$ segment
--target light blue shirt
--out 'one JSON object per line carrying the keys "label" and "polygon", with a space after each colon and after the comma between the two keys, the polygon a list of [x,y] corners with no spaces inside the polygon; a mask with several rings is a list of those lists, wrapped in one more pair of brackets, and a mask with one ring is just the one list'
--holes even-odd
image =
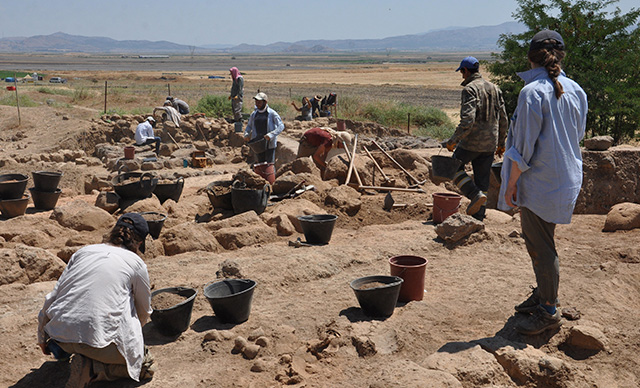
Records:
{"label": "light blue shirt", "polygon": [[[269,150],[277,147],[277,137],[284,129],[284,125],[280,117],[276,111],[272,109],[267,106],[268,111],[267,134],[270,140],[268,146]],[[244,136],[249,136],[252,141],[257,135],[256,129],[254,124],[254,120],[257,109],[255,109],[250,116],[248,120],[247,126],[244,132]]]}
{"label": "light blue shirt", "polygon": [[582,156],[579,143],[585,134],[588,107],[586,94],[580,86],[562,73],[558,79],[565,92],[558,100],[555,96],[553,84],[545,68],[536,68],[518,74],[526,83],[519,95],[517,108],[511,122],[506,144],[506,151],[501,175],[502,183],[498,200],[498,208],[502,210],[510,209],[504,198],[511,171],[512,161],[516,162],[522,173],[517,183],[517,199],[514,203],[521,207],[526,207],[547,222],[558,224],[569,224],[582,183]]}

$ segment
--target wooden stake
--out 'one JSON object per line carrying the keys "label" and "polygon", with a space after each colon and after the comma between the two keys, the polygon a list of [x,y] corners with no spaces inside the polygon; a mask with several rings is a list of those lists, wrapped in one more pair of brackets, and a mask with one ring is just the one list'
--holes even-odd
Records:
{"label": "wooden stake", "polygon": [[105,85],[104,100],[104,114],[108,113],[107,112],[107,82],[109,81],[105,81]]}
{"label": "wooden stake", "polygon": [[[358,172],[357,168],[354,163],[353,170],[354,172],[359,185],[360,186],[364,185],[363,184]],[[343,146],[344,146],[345,152],[347,155],[350,163],[351,165],[352,156],[347,147],[346,142],[342,141]],[[350,185],[350,183],[348,182],[346,183]]]}
{"label": "wooden stake", "polygon": [[17,84],[16,78],[16,74],[14,71],[14,85],[16,97],[16,101],[18,117],[18,126],[22,125],[21,124],[21,118],[19,102],[19,98]]}
{"label": "wooden stake", "polygon": [[[354,169],[354,162],[355,158],[356,157],[352,157],[350,161],[349,167],[347,175],[345,182],[345,184],[349,184],[353,169]],[[355,156],[356,149],[357,145],[357,138],[358,134],[355,134],[354,142],[353,151],[354,156]]]}

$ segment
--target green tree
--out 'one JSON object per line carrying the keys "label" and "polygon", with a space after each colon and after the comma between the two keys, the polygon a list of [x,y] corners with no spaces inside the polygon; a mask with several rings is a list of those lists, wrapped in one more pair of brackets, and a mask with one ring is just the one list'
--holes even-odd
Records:
{"label": "green tree", "polygon": [[606,11],[619,0],[597,0],[593,1],[579,0],[517,0],[519,6],[512,16],[529,28],[527,32],[519,34],[502,35],[498,43],[504,49],[501,53],[493,55],[499,60],[489,65],[489,69],[495,77],[494,81],[502,88],[509,113],[515,110],[518,94],[524,84],[516,74],[517,71],[524,71],[530,68],[527,58],[528,44],[533,35],[543,29],[555,30],[563,36],[567,53],[563,63],[563,70],[584,89],[588,96],[589,104],[587,130],[592,136],[610,134],[616,141],[632,137],[640,125],[640,73],[637,68],[640,62],[640,26],[636,23],[640,17],[640,9],[632,9],[624,15],[617,6],[613,12]]}

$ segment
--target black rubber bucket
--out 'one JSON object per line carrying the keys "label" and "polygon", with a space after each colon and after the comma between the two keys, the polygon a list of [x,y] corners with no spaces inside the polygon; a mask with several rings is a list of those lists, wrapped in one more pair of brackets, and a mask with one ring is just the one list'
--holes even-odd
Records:
{"label": "black rubber bucket", "polygon": [[265,152],[267,148],[267,140],[263,137],[257,137],[248,142],[247,144],[251,149],[253,152],[257,154]]}
{"label": "black rubber bucket", "polygon": [[257,284],[254,280],[246,279],[226,279],[224,280],[211,282],[204,286],[204,294],[212,308],[216,316],[222,321],[228,323],[240,323],[245,322],[249,318],[254,290]]}
{"label": "black rubber bucket", "polygon": [[180,177],[172,183],[158,183],[153,190],[153,192],[159,200],[162,205],[166,200],[171,199],[178,203],[184,187],[184,178]]}
{"label": "black rubber bucket", "polygon": [[491,170],[494,176],[500,185],[502,183],[501,178],[501,173],[503,162],[496,162],[498,163],[493,163],[491,167]]}
{"label": "black rubber bucket", "polygon": [[375,317],[387,317],[393,314],[398,298],[403,280],[402,278],[395,276],[374,275],[360,278],[353,280],[350,284],[363,311],[365,315]]}
{"label": "black rubber bucket", "polygon": [[460,166],[461,162],[460,160],[447,156],[435,155],[431,157],[432,169],[432,174],[434,183],[440,183],[451,180]]}
{"label": "black rubber bucket", "polygon": [[161,333],[169,336],[173,336],[181,333],[188,329],[190,322],[194,303],[197,292],[195,289],[186,287],[174,287],[156,290],[152,293],[152,297],[160,293],[172,293],[187,298],[180,303],[169,308],[157,310],[154,309],[151,315],[151,319]]}
{"label": "black rubber bucket", "polygon": [[29,188],[34,205],[35,209],[46,210],[52,210],[56,205],[59,198],[61,194],[61,189],[56,189],[53,191],[41,191],[34,188]]}
{"label": "black rubber bucket", "polygon": [[262,189],[254,189],[237,187],[234,183],[232,187],[231,197],[233,210],[235,214],[238,214],[249,211],[254,210],[257,214],[261,214],[266,208],[271,191],[269,184],[265,184]]}
{"label": "black rubber bucket", "polygon": [[36,171],[32,172],[32,176],[34,184],[34,189],[40,192],[56,192],[57,188],[63,174],[62,172],[44,171]]}
{"label": "black rubber bucket", "polygon": [[23,174],[18,173],[0,174],[0,199],[5,200],[17,199],[21,199],[26,189],[28,181],[28,176]]}
{"label": "black rubber bucket", "polygon": [[165,221],[167,217],[167,215],[161,213],[155,212],[144,212],[140,213],[147,222],[149,229],[149,233],[153,239],[158,239],[162,229]]}
{"label": "black rubber bucket", "polygon": [[154,190],[158,182],[158,178],[151,173],[147,172],[146,173],[138,172],[125,172],[127,173],[122,173],[113,178],[112,183],[115,192],[124,200],[131,199],[144,199],[150,197]]}
{"label": "black rubber bucket", "polygon": [[29,202],[30,194],[23,194],[21,198],[13,199],[4,199],[0,200],[0,211],[5,218],[12,218],[17,216],[24,215]]}
{"label": "black rubber bucket", "polygon": [[324,214],[320,214],[318,215],[306,215],[297,217],[300,223],[307,243],[314,244],[326,244],[330,241],[337,217],[336,215]]}
{"label": "black rubber bucket", "polygon": [[210,202],[213,207],[228,210],[233,210],[232,199],[232,193],[231,186],[233,181],[229,180],[227,181],[218,181],[210,183],[206,188],[206,192]]}

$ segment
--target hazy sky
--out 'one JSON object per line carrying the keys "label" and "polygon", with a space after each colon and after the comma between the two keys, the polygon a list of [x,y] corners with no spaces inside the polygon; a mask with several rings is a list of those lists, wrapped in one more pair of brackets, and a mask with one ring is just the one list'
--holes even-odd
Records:
{"label": "hazy sky", "polygon": [[[261,1],[247,0],[226,1],[214,0],[157,0],[153,1],[129,0],[0,0],[0,37],[45,35],[62,32],[74,35],[107,37],[118,40],[133,40],[166,41],[188,45],[227,44],[267,44],[280,41],[291,42],[310,39],[373,39],[410,34],[416,34],[451,26],[470,27],[499,24],[512,20],[512,13],[518,8],[515,0],[317,0],[305,1],[265,0]],[[617,5],[625,12],[639,5],[637,0],[621,0]]]}

